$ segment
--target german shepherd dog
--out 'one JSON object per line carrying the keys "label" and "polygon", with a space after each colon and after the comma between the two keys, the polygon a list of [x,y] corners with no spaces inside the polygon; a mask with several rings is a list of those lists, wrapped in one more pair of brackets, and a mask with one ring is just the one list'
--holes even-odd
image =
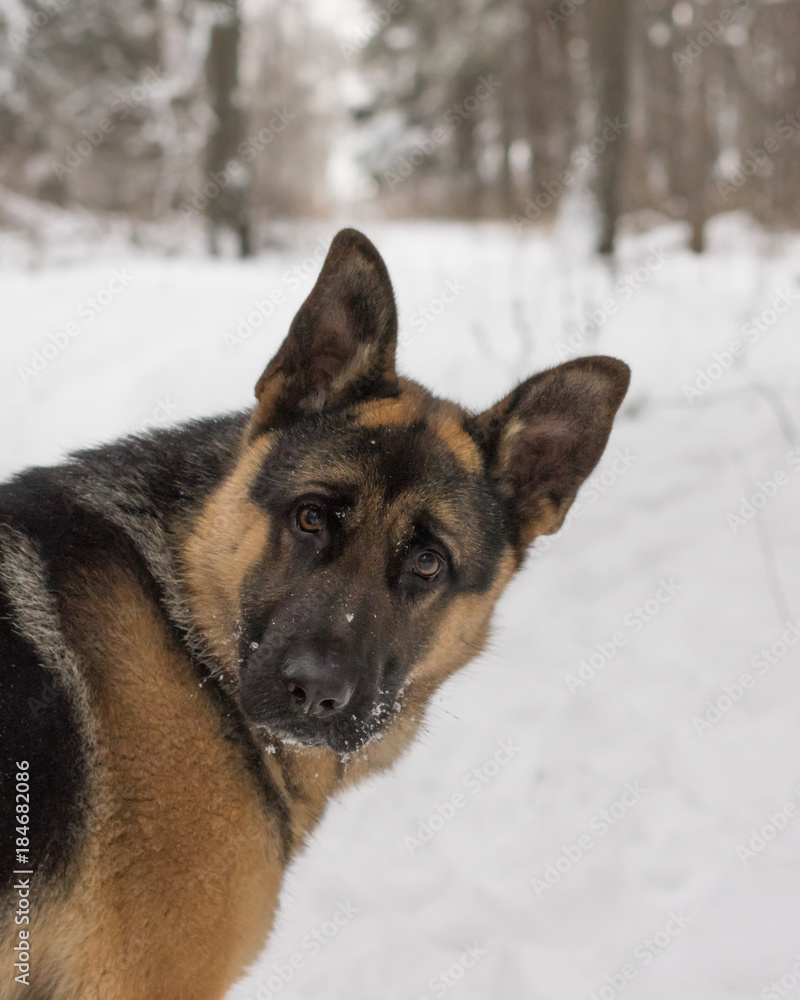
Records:
{"label": "german shepherd dog", "polygon": [[536,537],[559,529],[581,483],[599,461],[630,379],[626,364],[605,356],[579,358],[533,376],[484,413],[471,413],[395,373],[397,318],[392,286],[383,260],[367,237],[349,228],[336,235],[315,286],[257,384],[253,410],[138,436],[77,454],[61,467],[31,469],[0,488],[0,742],[3,766],[0,937],[1,1000],[219,1000],[258,955],[270,930],[284,872],[339,789],[395,761],[416,735],[431,693],[484,646],[494,605]]}

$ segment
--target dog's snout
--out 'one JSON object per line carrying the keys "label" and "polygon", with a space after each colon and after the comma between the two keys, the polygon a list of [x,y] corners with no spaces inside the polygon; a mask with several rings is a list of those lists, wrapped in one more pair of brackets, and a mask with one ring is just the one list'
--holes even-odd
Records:
{"label": "dog's snout", "polygon": [[290,697],[305,714],[321,719],[328,718],[340,712],[349,702],[353,694],[354,686],[332,659],[312,650],[303,650],[292,655],[288,658],[283,670],[285,688]]}

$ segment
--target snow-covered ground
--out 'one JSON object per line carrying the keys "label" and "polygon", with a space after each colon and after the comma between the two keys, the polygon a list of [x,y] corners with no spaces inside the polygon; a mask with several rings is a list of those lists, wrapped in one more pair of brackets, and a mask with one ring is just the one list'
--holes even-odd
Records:
{"label": "snow-covered ground", "polygon": [[[766,237],[739,218],[718,220],[704,258],[687,253],[679,227],[626,237],[613,272],[589,254],[587,227],[569,216],[552,230],[492,225],[373,224],[365,227],[386,257],[401,307],[401,368],[424,383],[473,407],[485,407],[529,372],[575,354],[601,351],[623,357],[634,368],[631,392],[600,465],[563,532],[538,547],[499,605],[492,648],[445,688],[430,711],[426,735],[394,771],[338,800],[289,877],[278,927],[262,957],[230,1000],[414,1000],[452,995],[453,1000],[609,1000],[621,992],[633,1000],[715,1000],[799,995],[800,947],[800,548],[800,338],[800,237]],[[0,474],[60,458],[65,451],[155,423],[172,422],[249,404],[254,384],[312,283],[334,226],[319,224],[290,231],[286,248],[247,264],[187,257],[160,258],[113,248],[25,271],[10,264],[0,276],[6,331],[0,345]],[[726,366],[734,340],[743,348]]]}

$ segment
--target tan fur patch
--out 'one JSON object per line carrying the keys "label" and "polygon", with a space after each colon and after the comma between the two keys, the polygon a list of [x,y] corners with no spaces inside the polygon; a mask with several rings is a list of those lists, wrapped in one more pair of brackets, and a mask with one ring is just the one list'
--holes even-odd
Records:
{"label": "tan fur patch", "polygon": [[453,600],[446,615],[440,624],[429,654],[410,673],[409,688],[418,685],[425,691],[425,699],[449,676],[473,658],[481,653],[488,638],[491,614],[500,595],[515,572],[516,566],[511,550],[507,549],[500,560],[496,577],[492,587],[485,593],[460,595]]}
{"label": "tan fur patch", "polygon": [[514,416],[509,418],[503,433],[500,443],[497,459],[497,473],[502,474],[508,469],[516,440],[525,428],[525,423],[519,418]]}
{"label": "tan fur patch", "polygon": [[331,798],[341,786],[342,768],[340,757],[327,747],[307,747],[282,745],[278,763],[283,766],[282,773],[284,785],[292,803],[292,831],[295,843],[302,844],[321,819]]}
{"label": "tan fur patch", "polygon": [[472,473],[479,473],[482,468],[482,459],[478,446],[472,438],[457,421],[445,413],[439,413],[432,422],[432,427],[444,441],[462,466]]}
{"label": "tan fur patch", "polygon": [[260,424],[269,425],[273,419],[279,407],[286,380],[284,375],[280,372],[271,373],[269,367],[256,385],[256,395],[258,399],[258,404],[255,415],[256,421]]}
{"label": "tan fur patch", "polygon": [[452,403],[436,399],[415,383],[401,379],[402,394],[399,398],[377,399],[362,405],[359,415],[359,423],[364,427],[407,426],[421,418],[427,419],[432,431],[442,438],[462,466],[472,473],[481,472],[482,460],[478,446],[461,425],[462,410]]}
{"label": "tan fur patch", "polygon": [[[40,970],[52,969],[59,987],[52,995],[79,997],[83,1000],[203,1000],[220,997],[258,953],[270,927],[284,867],[276,821],[264,813],[257,789],[236,747],[223,739],[217,707],[202,694],[183,654],[167,635],[156,609],[133,582],[115,571],[91,582],[76,580],[71,595],[69,637],[89,669],[97,715],[97,755],[101,796],[95,804],[93,829],[80,862],[81,873],[66,901],[50,901],[35,926]],[[119,610],[136,613],[136,628],[119,627]],[[81,638],[99,633],[104,637],[101,654]]]}
{"label": "tan fur patch", "polygon": [[334,401],[347,392],[351,384],[359,379],[370,375],[378,363],[380,352],[380,345],[368,342],[359,343],[347,363],[332,381],[329,392],[326,397]]}
{"label": "tan fur patch", "polygon": [[[418,417],[428,410],[432,403],[440,403],[441,401],[435,399],[429,391],[418,383],[410,379],[401,377],[397,380],[403,394],[401,396],[414,411]],[[453,406],[454,404],[447,403],[443,405]]]}
{"label": "tan fur patch", "polygon": [[231,638],[240,620],[240,586],[247,572],[262,556],[269,528],[269,518],[265,511],[251,501],[249,493],[251,484],[272,444],[272,436],[266,435],[259,438],[245,452],[233,472],[214,494],[192,526],[186,538],[180,540],[183,554],[183,576],[196,622],[203,631],[213,652],[234,674],[237,665],[236,651],[231,644]]}
{"label": "tan fur patch", "polygon": [[359,414],[359,425],[369,428],[376,428],[389,425],[394,426],[407,426],[417,419],[418,415],[407,401],[401,397],[372,400],[361,407]]}

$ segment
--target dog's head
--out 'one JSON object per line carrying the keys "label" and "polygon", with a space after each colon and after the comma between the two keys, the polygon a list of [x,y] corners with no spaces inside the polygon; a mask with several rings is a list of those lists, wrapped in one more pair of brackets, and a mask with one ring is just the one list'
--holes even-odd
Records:
{"label": "dog's head", "polygon": [[536,537],[559,529],[579,487],[599,460],[630,378],[626,364],[608,357],[584,357],[527,379],[487,412],[472,414],[396,374],[397,317],[391,283],[382,258],[363,234],[347,229],[336,236],[317,283],[292,323],[288,336],[259,381],[247,442],[235,469],[206,506],[189,543],[190,585],[205,594],[199,618],[213,645],[237,677],[241,705],[249,720],[279,737],[349,752],[380,732],[401,708],[407,686],[426,696],[483,648],[494,603]]}

